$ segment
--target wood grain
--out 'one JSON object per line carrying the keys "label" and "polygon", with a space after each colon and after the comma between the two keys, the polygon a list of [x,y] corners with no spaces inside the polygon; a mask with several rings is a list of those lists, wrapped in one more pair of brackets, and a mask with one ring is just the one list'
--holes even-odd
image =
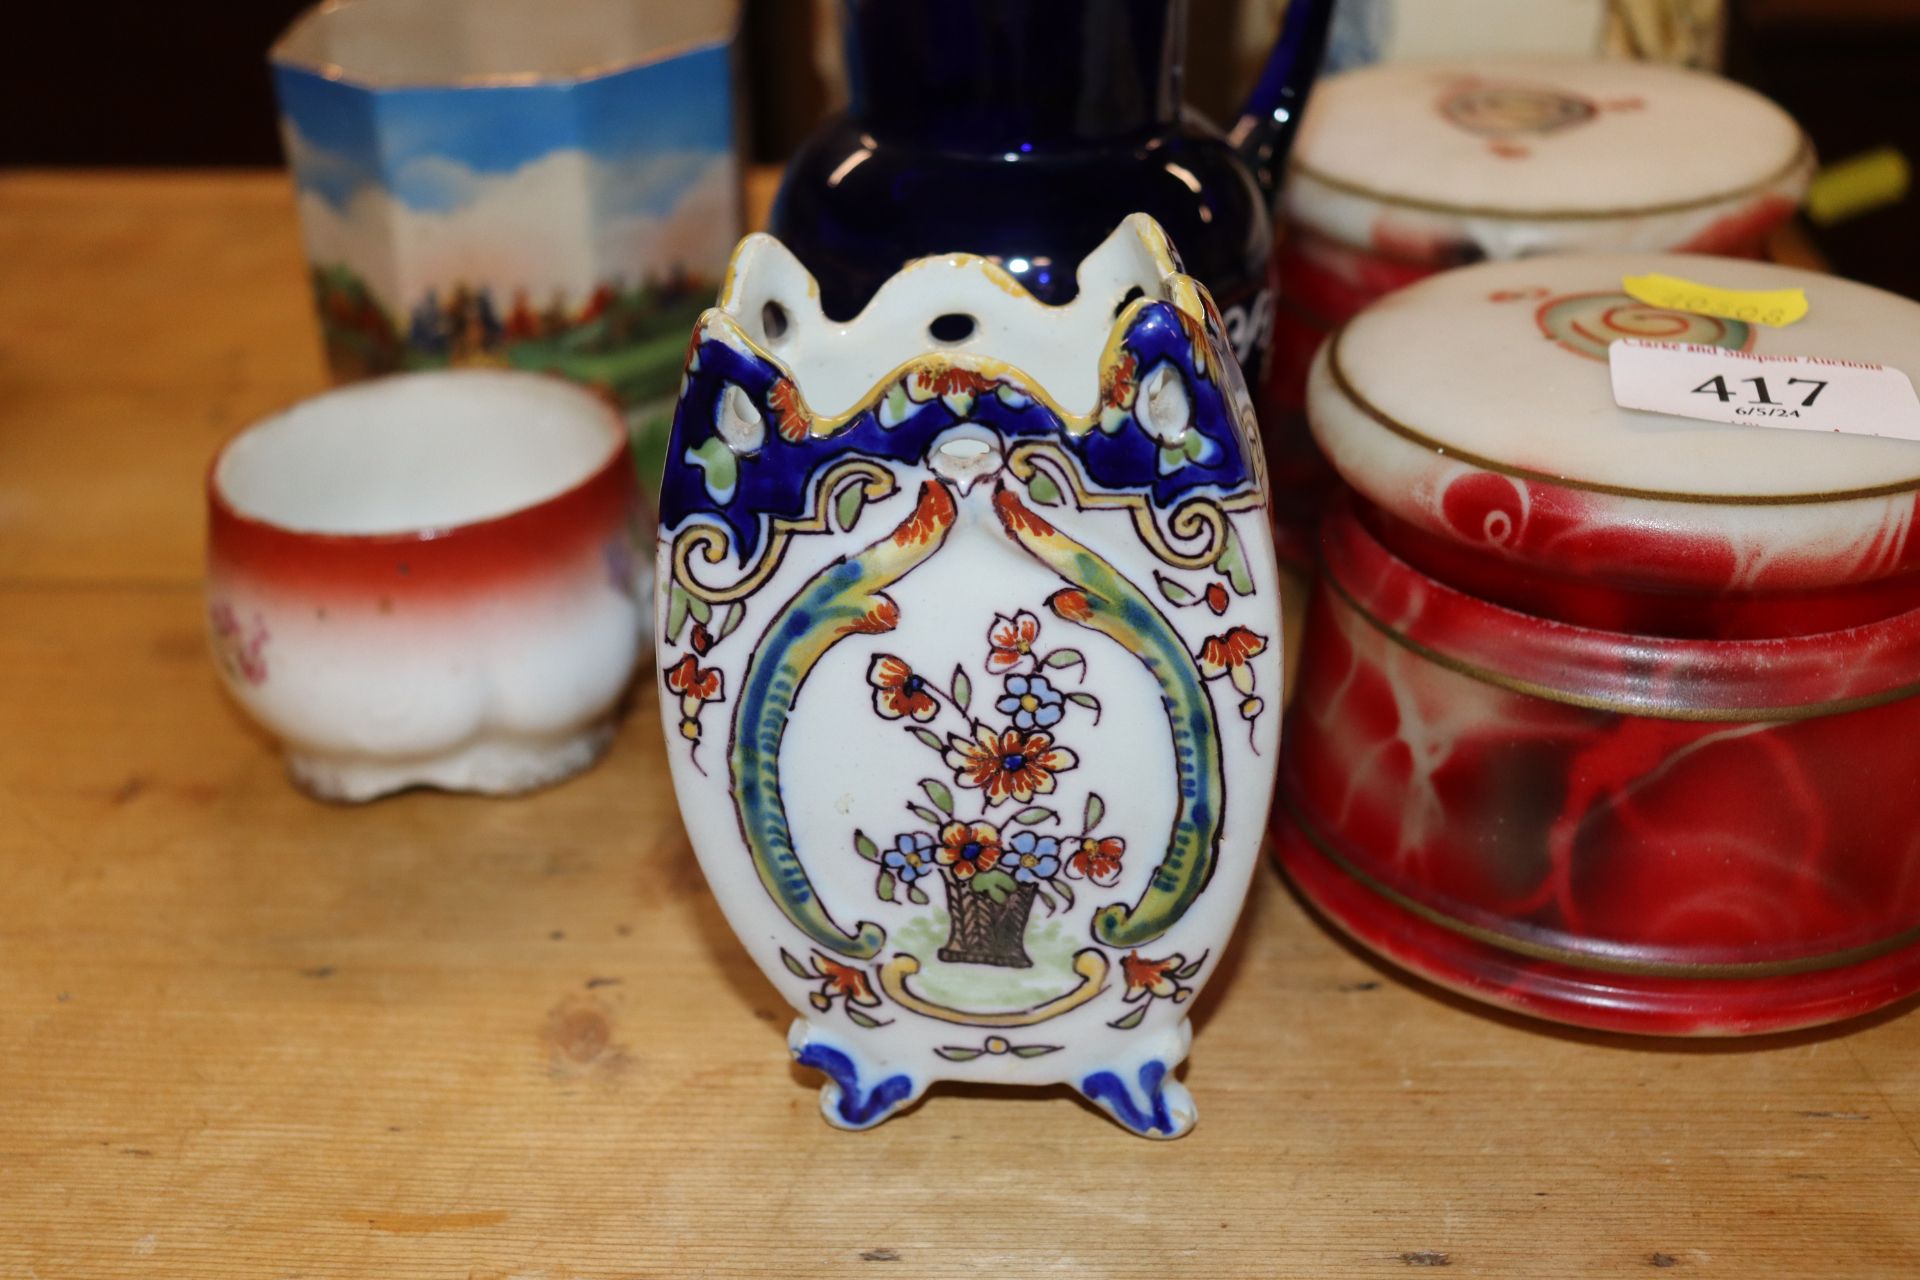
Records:
{"label": "wood grain", "polygon": [[870,1135],[840,1134],[818,1118],[813,1079],[785,1064],[786,1011],[725,931],[675,818],[652,700],[643,695],[608,761],[582,779],[519,802],[414,794],[354,810],[317,805],[289,789],[270,748],[222,701],[200,642],[198,476],[217,438],[246,418],[320,385],[288,193],[278,176],[11,177],[0,179],[0,1012],[0,1277],[493,1277],[1402,1276],[1441,1266],[1458,1276],[1913,1276],[1920,1267],[1920,1021],[1898,1012],[1853,1029],[1746,1044],[1660,1044],[1554,1031],[1479,1011],[1364,960],[1309,917],[1273,874],[1262,874],[1228,970],[1203,1000],[1189,1081],[1203,1116],[1190,1139],[1162,1146],[1128,1136],[1070,1096],[947,1089]]}

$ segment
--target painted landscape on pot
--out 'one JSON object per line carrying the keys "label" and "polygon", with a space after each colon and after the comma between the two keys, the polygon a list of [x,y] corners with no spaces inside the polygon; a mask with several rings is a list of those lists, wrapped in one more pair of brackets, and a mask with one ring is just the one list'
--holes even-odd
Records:
{"label": "painted landscape on pot", "polygon": [[712,298],[739,226],[726,49],[714,48],[587,80],[511,86],[368,89],[283,65],[277,71],[285,145],[298,189],[301,221],[330,367],[342,379],[406,369],[482,364],[557,372],[593,387],[632,411],[672,396],[688,328]]}

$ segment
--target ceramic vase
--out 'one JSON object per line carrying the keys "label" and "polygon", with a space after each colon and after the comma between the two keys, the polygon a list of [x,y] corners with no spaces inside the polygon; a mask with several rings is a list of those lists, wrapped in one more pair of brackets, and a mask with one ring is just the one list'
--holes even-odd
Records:
{"label": "ceramic vase", "polygon": [[1256,863],[1276,757],[1281,658],[1277,585],[1252,408],[1212,306],[1150,218],[1135,214],[1081,264],[1073,302],[1044,306],[988,259],[958,254],[911,262],[849,323],[825,318],[814,281],[779,241],[752,235],[738,249],[721,302],[694,331],[664,477],[658,570],[658,663],[672,771],[686,826],[711,886],[741,942],[799,1015],[788,1039],[795,1060],[826,1073],[821,1110],[837,1127],[867,1128],[913,1102],[934,1080],[1071,1085],[1129,1129],[1156,1138],[1185,1134],[1196,1111],[1173,1073],[1188,1052],[1190,1002],[1215,972]]}

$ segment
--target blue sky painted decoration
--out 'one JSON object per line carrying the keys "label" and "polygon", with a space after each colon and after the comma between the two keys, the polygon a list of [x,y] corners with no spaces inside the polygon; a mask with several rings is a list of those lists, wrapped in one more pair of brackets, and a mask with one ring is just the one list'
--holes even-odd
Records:
{"label": "blue sky painted decoration", "polygon": [[487,282],[503,297],[523,288],[543,303],[556,294],[575,306],[606,281],[637,283],[680,273],[717,281],[738,228],[728,53],[726,47],[711,47],[592,79],[495,86],[368,88],[283,63],[274,69],[287,149],[298,189],[309,256],[316,266],[350,268],[390,307],[408,307],[424,289],[456,281]]}

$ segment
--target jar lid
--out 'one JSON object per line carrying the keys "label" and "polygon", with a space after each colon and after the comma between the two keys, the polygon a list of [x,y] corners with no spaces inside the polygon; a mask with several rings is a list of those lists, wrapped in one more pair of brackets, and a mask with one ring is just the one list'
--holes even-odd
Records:
{"label": "jar lid", "polygon": [[[1622,581],[1741,590],[1814,587],[1883,577],[1920,567],[1920,538],[1908,538],[1920,485],[1920,443],[1857,434],[1718,423],[1616,406],[1608,361],[1609,344],[1622,337],[1716,346],[1762,355],[1803,356],[1882,365],[1920,375],[1920,304],[1851,281],[1768,264],[1684,255],[1610,253],[1492,263],[1442,273],[1386,297],[1351,321],[1321,348],[1309,384],[1309,413],[1316,439],[1348,483],[1382,510],[1442,537],[1563,571],[1614,575]],[[1622,293],[1622,277],[1657,272],[1735,290],[1803,289],[1810,307],[1804,320],[1779,329],[1646,306]]]}
{"label": "jar lid", "polygon": [[1315,89],[1293,151],[1293,172],[1286,190],[1287,212],[1298,222],[1351,244],[1424,259],[1459,261],[1570,249],[1681,249],[1714,252],[1755,235],[1797,205],[1813,169],[1811,151],[1795,120],[1768,99],[1718,76],[1661,65],[1604,59],[1489,58],[1379,64],[1328,78]]}

